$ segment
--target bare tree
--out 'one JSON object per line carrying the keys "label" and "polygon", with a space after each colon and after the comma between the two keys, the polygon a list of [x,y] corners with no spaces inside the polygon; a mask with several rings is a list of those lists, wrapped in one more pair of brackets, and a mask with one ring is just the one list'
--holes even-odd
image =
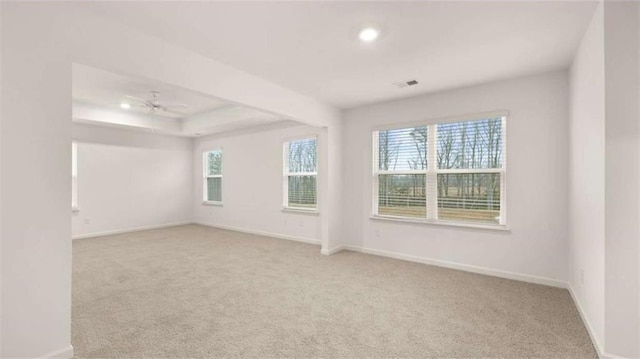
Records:
{"label": "bare tree", "polygon": [[[293,141],[289,143],[289,172],[296,173],[315,172],[317,163],[317,142],[314,138],[313,140],[297,141]],[[289,197],[291,202],[303,205],[308,205],[315,204],[316,200],[316,178],[313,176],[291,176],[289,179]]]}
{"label": "bare tree", "polygon": [[[389,131],[378,131],[378,165],[380,170],[385,170],[387,171],[396,167],[398,158],[399,143],[394,143],[391,132]],[[385,206],[390,205],[389,200],[389,194],[391,190],[391,185],[389,175],[381,175],[379,178],[379,192],[385,194],[384,196],[379,198],[379,200],[383,200]]]}
{"label": "bare tree", "polygon": [[[442,133],[438,133],[438,149],[437,154],[438,168],[443,169],[448,169],[453,167],[454,157],[453,151],[454,139],[452,131],[446,131]],[[449,176],[439,176],[438,181],[438,191],[439,197],[445,197],[449,195]]]}

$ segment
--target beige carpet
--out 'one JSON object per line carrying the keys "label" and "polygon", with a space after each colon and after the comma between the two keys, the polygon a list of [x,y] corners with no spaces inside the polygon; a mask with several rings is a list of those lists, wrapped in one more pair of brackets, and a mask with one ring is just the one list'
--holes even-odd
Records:
{"label": "beige carpet", "polygon": [[317,246],[193,225],[97,238],[74,240],[73,245],[73,344],[77,357],[164,358],[204,357],[375,358],[596,358],[595,352],[568,292],[564,290],[346,251],[330,256],[321,255]]}

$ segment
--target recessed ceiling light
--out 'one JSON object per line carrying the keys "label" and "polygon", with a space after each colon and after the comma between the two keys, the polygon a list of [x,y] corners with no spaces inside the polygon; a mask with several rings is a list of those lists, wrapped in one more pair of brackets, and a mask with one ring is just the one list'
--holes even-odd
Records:
{"label": "recessed ceiling light", "polygon": [[120,106],[123,109],[130,109],[131,105],[127,103],[121,103]]}
{"label": "recessed ceiling light", "polygon": [[362,29],[359,33],[359,37],[361,41],[369,43],[375,41],[378,37],[380,33],[381,32],[377,29],[372,27],[367,27]]}

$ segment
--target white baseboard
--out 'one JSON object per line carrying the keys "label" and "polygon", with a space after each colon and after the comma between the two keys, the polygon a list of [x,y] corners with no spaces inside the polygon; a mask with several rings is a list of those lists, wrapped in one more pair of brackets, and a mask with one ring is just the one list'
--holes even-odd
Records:
{"label": "white baseboard", "polygon": [[250,229],[243,228],[223,225],[214,224],[203,222],[196,222],[194,223],[210,227],[228,230],[251,234],[259,235],[274,238],[283,239],[306,243],[308,244],[321,245],[321,240],[283,234]]}
{"label": "white baseboard", "polygon": [[177,226],[191,224],[194,222],[188,221],[184,222],[180,222],[165,224],[149,226],[140,227],[124,229],[119,230],[115,230],[100,232],[84,234],[73,236],[72,235],[72,239],[77,239],[90,238],[104,236],[119,234],[141,231],[145,230],[158,229]]}
{"label": "white baseboard", "polygon": [[569,291],[575,305],[585,326],[596,351],[600,359],[632,359],[612,354],[606,352],[603,345],[597,339],[594,334],[594,332],[590,322],[584,311],[580,302],[575,294],[574,290],[570,283],[568,283],[567,288]]}
{"label": "white baseboard", "polygon": [[602,354],[601,359],[633,359],[633,358],[617,356],[618,355],[610,354],[605,352],[605,353]]}
{"label": "white baseboard", "polygon": [[[584,312],[570,284],[559,280],[548,278],[482,267],[422,257],[352,245],[340,245],[328,250],[322,249],[321,254],[330,255],[346,250],[385,257],[430,265],[480,274],[561,288],[568,289],[600,359],[628,359],[604,352],[604,348],[596,339],[589,321]],[[210,227],[294,241],[317,245],[321,245],[321,240],[236,227],[202,222],[181,222],[177,223],[118,230],[74,236],[73,239],[87,238],[170,227],[194,223]],[[59,358],[64,359],[73,357],[73,346],[69,347],[42,357],[45,358]]]}
{"label": "white baseboard", "polygon": [[69,359],[73,358],[74,354],[74,350],[72,345],[69,345],[69,346],[63,349],[49,353],[49,354],[42,356],[43,359],[50,359],[48,358],[55,359]]}
{"label": "white baseboard", "polygon": [[567,283],[559,280],[512,272],[504,271],[488,268],[440,260],[431,258],[414,256],[400,253],[349,245],[344,245],[335,248],[344,249],[374,255],[414,262],[470,272],[480,274],[538,284],[561,288],[567,288]]}
{"label": "white baseboard", "polygon": [[498,270],[487,268],[421,257],[414,256],[393,252],[374,249],[351,245],[340,245],[324,254],[333,254],[343,250],[347,250],[386,257],[414,262],[470,272],[526,282],[568,289],[569,292],[578,310],[580,316],[585,326],[596,351],[600,359],[630,359],[611,354],[605,352],[603,347],[594,335],[593,329],[580,304],[570,284],[554,279]]}
{"label": "white baseboard", "polygon": [[576,296],[574,292],[573,288],[569,282],[567,288],[569,292],[583,322],[585,326],[596,351],[598,355],[601,359],[609,358],[614,359],[609,356],[605,356],[604,349],[596,337],[590,322],[584,311],[580,302]]}
{"label": "white baseboard", "polygon": [[346,249],[344,245],[340,245],[328,250],[323,249],[321,250],[321,254],[326,255],[331,255],[340,251],[344,249]]}

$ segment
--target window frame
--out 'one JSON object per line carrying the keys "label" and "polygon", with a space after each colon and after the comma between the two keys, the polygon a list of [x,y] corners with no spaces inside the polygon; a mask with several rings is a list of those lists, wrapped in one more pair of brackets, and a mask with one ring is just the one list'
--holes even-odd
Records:
{"label": "window frame", "polygon": [[[370,218],[377,220],[386,220],[422,224],[431,224],[458,227],[467,227],[485,229],[510,230],[507,225],[507,185],[507,123],[509,112],[503,110],[476,114],[442,118],[424,121],[397,124],[377,127],[372,129],[372,210]],[[501,168],[467,169],[437,169],[437,126],[441,124],[491,119],[493,118],[502,118],[502,150],[503,155]],[[473,173],[500,173],[500,216],[498,224],[467,221],[438,219],[438,203],[437,190],[439,174],[470,174]],[[382,131],[427,126],[427,167],[423,170],[410,170],[388,171],[379,169],[378,154],[378,132]],[[380,174],[402,175],[425,174],[426,212],[425,217],[416,217],[379,214],[379,178]]]}
{"label": "window frame", "polygon": [[[224,169],[224,154],[223,149],[221,146],[220,148],[207,150],[203,151],[203,168],[203,194],[202,203],[206,205],[210,205],[223,206],[223,195],[224,181],[223,177]],[[220,201],[212,201],[208,199],[208,178],[220,178]],[[209,166],[209,162],[208,153],[220,152],[221,156],[221,169],[220,174],[216,175],[210,175],[208,171]]]}
{"label": "window frame", "polygon": [[[294,212],[315,214],[319,214],[319,180],[318,173],[320,161],[319,154],[319,135],[313,135],[299,136],[285,139],[283,142],[283,177],[282,184],[283,182],[282,192],[283,200],[282,211],[289,212]],[[289,143],[303,140],[315,140],[316,144],[316,157],[315,172],[290,172],[289,167]],[[316,199],[315,207],[297,207],[289,205],[289,177],[296,176],[300,177],[305,176],[315,176],[316,182],[315,201]]]}

